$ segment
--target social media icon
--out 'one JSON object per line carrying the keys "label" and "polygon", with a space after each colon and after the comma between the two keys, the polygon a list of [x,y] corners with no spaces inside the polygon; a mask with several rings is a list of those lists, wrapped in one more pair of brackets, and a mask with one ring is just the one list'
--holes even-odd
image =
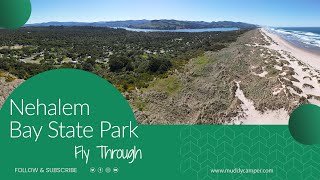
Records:
{"label": "social media icon", "polygon": [[106,173],[110,173],[111,172],[111,168],[109,167],[108,167],[105,169]]}
{"label": "social media icon", "polygon": [[116,167],[114,167],[113,170],[114,173],[118,173],[119,171],[120,170]]}
{"label": "social media icon", "polygon": [[97,171],[99,172],[97,173],[103,173],[103,168],[101,167],[99,167]]}
{"label": "social media icon", "polygon": [[94,167],[91,167],[90,170],[91,173],[95,173],[95,171],[96,171]]}

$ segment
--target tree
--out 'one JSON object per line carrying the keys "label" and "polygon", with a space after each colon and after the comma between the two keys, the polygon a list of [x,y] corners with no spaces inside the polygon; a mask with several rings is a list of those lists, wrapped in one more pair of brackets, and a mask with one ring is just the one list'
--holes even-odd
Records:
{"label": "tree", "polygon": [[109,67],[111,72],[117,72],[121,70],[125,67],[126,67],[129,62],[129,59],[127,57],[119,56],[114,56],[116,57],[111,57],[109,61]]}
{"label": "tree", "polygon": [[94,69],[91,63],[85,63],[87,62],[83,63],[82,67],[83,69],[83,70],[87,71],[92,72]]}
{"label": "tree", "polygon": [[171,61],[166,59],[160,58],[161,59],[153,58],[152,58],[149,63],[148,69],[153,73],[159,72],[157,73],[163,73],[170,69],[172,66],[172,65]]}

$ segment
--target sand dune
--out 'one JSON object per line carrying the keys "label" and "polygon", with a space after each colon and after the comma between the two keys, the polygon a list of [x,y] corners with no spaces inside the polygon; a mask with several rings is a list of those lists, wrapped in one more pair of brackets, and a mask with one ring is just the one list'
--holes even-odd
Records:
{"label": "sand dune", "polygon": [[260,29],[262,33],[263,34],[271,38],[275,43],[272,43],[270,47],[269,48],[281,51],[289,52],[291,55],[307,64],[318,70],[320,70],[320,55],[306,51],[302,49],[296,47],[285,40],[278,35],[270,32],[265,29],[261,28],[263,29]]}
{"label": "sand dune", "polygon": [[[271,38],[275,42],[269,42],[272,44],[268,48],[276,50],[290,63],[289,66],[294,69],[295,75],[292,76],[300,82],[292,81],[293,85],[301,89],[303,92],[298,95],[303,96],[310,100],[309,102],[320,106],[320,99],[309,98],[311,96],[315,96],[320,97],[320,56],[316,54],[312,53],[296,47],[292,45],[288,42],[283,39],[279,36],[275,34],[271,33],[264,29],[261,29],[262,34]],[[291,92],[297,94],[292,89]]]}
{"label": "sand dune", "polygon": [[[277,35],[270,32],[265,29],[259,29],[267,45],[254,43],[255,44],[246,44],[246,46],[254,48],[265,48],[268,50],[261,49],[261,57],[265,57],[264,51],[268,53],[273,52],[278,53],[277,57],[277,61],[286,61],[286,66],[273,65],[274,68],[282,73],[278,74],[278,80],[281,82],[282,86],[274,89],[273,95],[276,96],[282,92],[289,90],[289,93],[307,99],[308,104],[309,103],[315,104],[320,106],[320,60],[320,56],[296,47],[291,44]],[[264,112],[258,111],[252,101],[246,97],[240,87],[241,82],[237,82],[237,90],[235,95],[241,102],[241,110],[238,115],[238,116],[233,119],[233,124],[244,124],[248,125],[261,124],[265,125],[268,124],[288,124],[289,116],[289,112],[283,108],[276,110],[268,110]],[[290,80],[286,76],[288,72],[282,72],[284,68],[291,69]],[[259,74],[252,72],[252,74],[262,77],[266,76],[266,72]],[[288,82],[292,86],[287,86],[284,80]],[[265,61],[268,65],[269,58]],[[288,98],[288,101],[293,101],[292,99]],[[289,94],[285,95],[289,98]],[[257,67],[252,67],[253,69]]]}

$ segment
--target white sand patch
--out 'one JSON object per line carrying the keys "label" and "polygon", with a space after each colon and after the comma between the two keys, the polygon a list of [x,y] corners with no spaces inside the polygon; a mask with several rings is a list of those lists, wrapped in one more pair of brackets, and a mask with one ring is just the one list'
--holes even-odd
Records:
{"label": "white sand patch", "polygon": [[291,87],[286,87],[289,91],[290,93],[295,95],[302,96],[302,95],[297,92]]}
{"label": "white sand patch", "polygon": [[277,88],[273,90],[273,95],[275,96],[281,93],[284,88]]}
{"label": "white sand patch", "polygon": [[[312,77],[310,76],[310,72],[313,74],[319,74],[314,70],[310,69],[310,70],[303,71],[303,68],[305,67],[300,66],[297,61],[296,61],[292,63],[290,67],[292,67],[296,73],[297,74],[292,76],[300,81],[301,82],[293,82],[293,84],[301,89],[305,95],[309,94],[317,96],[320,96],[320,86],[316,77]],[[307,84],[313,86],[314,88],[303,87],[304,84]],[[309,77],[310,78],[305,78],[305,77]]]}
{"label": "white sand patch", "polygon": [[[309,95],[320,96],[320,85],[318,81],[320,76],[319,72],[320,66],[320,56],[303,50],[293,46],[277,35],[269,32],[263,29],[261,29],[263,36],[268,36],[276,43],[271,43],[271,45],[265,47],[275,51],[279,52],[284,59],[282,59],[291,63],[287,66],[293,68],[295,75],[292,76],[300,82],[291,81],[293,85],[299,88],[303,91],[300,95],[296,91],[289,87],[286,88],[292,93],[301,96],[306,97]],[[313,99],[309,99],[310,103],[318,105],[320,101]],[[282,78],[287,80],[287,78]]]}
{"label": "white sand patch", "polygon": [[288,124],[289,116],[287,111],[283,109],[280,109],[275,111],[269,110],[263,113],[260,112],[255,109],[254,103],[250,100],[246,98],[243,92],[240,88],[240,82],[236,82],[238,87],[235,96],[241,100],[242,104],[241,105],[242,111],[234,120],[233,118],[234,124],[256,125],[286,125]]}
{"label": "white sand patch", "polygon": [[282,73],[278,75],[282,76],[286,76],[287,74],[287,72],[282,72]]}
{"label": "white sand patch", "polygon": [[253,47],[259,47],[260,45],[256,43],[252,44],[245,44],[246,46]]}
{"label": "white sand patch", "polygon": [[281,71],[282,69],[282,67],[277,65],[274,65],[274,68]]}
{"label": "white sand patch", "polygon": [[254,72],[252,72],[252,74],[260,77],[264,77],[269,73],[266,71],[261,72],[263,73],[258,74]]}
{"label": "white sand patch", "polygon": [[312,99],[307,100],[312,104],[319,106],[320,106],[320,101],[316,99],[312,98]]}

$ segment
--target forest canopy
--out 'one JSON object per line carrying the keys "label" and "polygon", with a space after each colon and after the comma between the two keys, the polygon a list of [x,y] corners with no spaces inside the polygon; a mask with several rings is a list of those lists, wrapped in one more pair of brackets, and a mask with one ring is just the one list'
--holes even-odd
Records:
{"label": "forest canopy", "polygon": [[41,72],[57,68],[75,68],[85,70],[96,74],[108,80],[119,88],[120,90],[125,91],[135,88],[147,87],[149,82],[156,77],[164,77],[176,69],[180,68],[191,59],[201,55],[206,51],[217,51],[228,46],[230,43],[235,41],[246,30],[225,32],[180,33],[176,32],[133,32],[122,29],[118,29],[99,27],[67,27],[61,26],[55,27],[26,27],[16,30],[0,30],[0,69],[8,72],[22,79],[27,79]]}

